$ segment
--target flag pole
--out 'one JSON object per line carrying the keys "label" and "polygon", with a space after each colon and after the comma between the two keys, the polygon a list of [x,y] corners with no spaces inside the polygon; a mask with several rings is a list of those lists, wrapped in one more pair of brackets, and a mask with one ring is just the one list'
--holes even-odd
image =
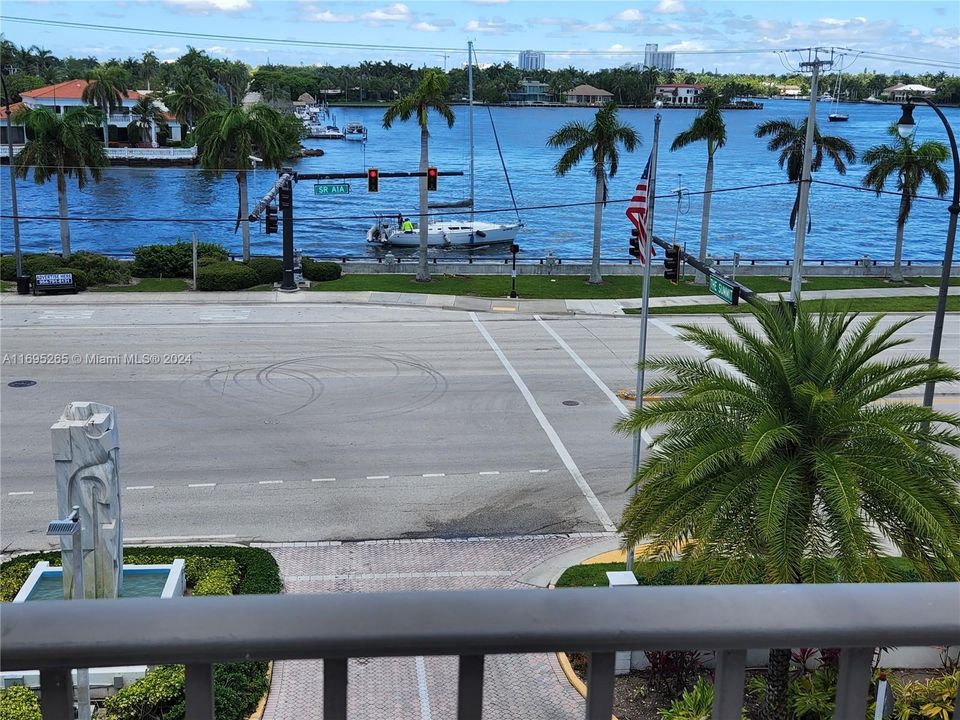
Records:
{"label": "flag pole", "polygon": [[[645,240],[644,255],[645,260],[643,278],[642,303],[635,405],[636,410],[642,409],[645,378],[646,345],[649,308],[649,295],[651,272],[653,243],[652,242],[656,184],[658,144],[661,116],[659,112],[655,115],[653,142],[647,201],[647,213],[644,221],[647,229]],[[644,447],[642,431],[634,433],[630,481],[634,482],[643,459]],[[626,570],[630,571],[634,569],[635,550],[631,544],[626,553]],[[633,485],[633,497],[638,493],[638,487]]]}

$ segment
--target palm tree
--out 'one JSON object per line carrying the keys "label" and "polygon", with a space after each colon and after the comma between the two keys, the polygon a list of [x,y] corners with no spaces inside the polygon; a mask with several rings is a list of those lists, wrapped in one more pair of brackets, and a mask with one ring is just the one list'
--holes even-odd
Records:
{"label": "palm tree", "polygon": [[86,77],[87,84],[84,88],[81,96],[83,101],[100,108],[102,115],[102,125],[104,148],[109,145],[109,116],[110,112],[122,106],[122,99],[128,97],[129,88],[127,74],[119,65],[107,65],[93,69]]}
{"label": "palm tree", "polygon": [[[667,398],[631,412],[616,427],[626,433],[662,427],[632,485],[643,489],[633,497],[620,520],[625,545],[634,545],[643,538],[652,557],[679,556],[687,579],[726,583],[754,582],[761,578],[770,583],[889,581],[891,569],[879,561],[885,536],[924,578],[960,579],[960,465],[949,449],[960,447],[960,417],[890,396],[932,381],[960,382],[960,373],[942,363],[932,364],[924,356],[878,357],[910,340],[896,334],[915,318],[897,321],[881,329],[882,315],[860,320],[855,313],[828,312],[825,306],[798,305],[795,322],[788,303],[758,307],[759,330],[734,316],[723,316],[730,332],[698,325],[682,325],[680,338],[706,350],[707,357],[656,357],[645,366],[662,374],[647,391]],[[772,650],[768,675],[767,718],[784,719],[789,650]],[[736,375],[712,363],[723,360]]]}
{"label": "palm tree", "polygon": [[208,78],[198,72],[182,75],[174,82],[172,90],[164,100],[165,105],[173,112],[179,121],[187,126],[188,130],[192,130],[196,121],[203,117],[207,113],[217,108],[218,102]]}
{"label": "palm tree", "polygon": [[428,114],[431,110],[438,113],[452,129],[456,117],[444,97],[449,83],[448,77],[437,69],[430,68],[425,71],[419,84],[412,93],[397,100],[386,109],[382,122],[384,129],[389,129],[396,120],[407,121],[415,117],[420,129],[420,161],[419,170],[421,175],[419,189],[419,258],[416,278],[417,282],[429,282],[431,278],[427,267],[428,211],[427,181],[426,174],[429,165],[428,154]]}
{"label": "palm tree", "polygon": [[[800,187],[807,120],[797,121],[785,119],[763,121],[754,131],[757,138],[772,136],[766,147],[772,151],[780,151],[778,162],[781,169],[786,165],[788,181],[797,183],[797,191],[790,217],[790,230],[794,229],[799,205]],[[853,163],[857,158],[852,144],[840,136],[821,135],[815,124],[814,131],[814,145],[810,172],[815,172],[821,168],[825,155],[832,161],[838,173],[842,175],[846,173],[846,163]]]}
{"label": "palm tree", "polygon": [[[705,177],[699,256],[700,262],[705,262],[707,253],[710,209],[711,205],[714,167],[714,153],[726,144],[726,128],[721,109],[721,98],[715,97],[708,101],[705,111],[695,119],[690,127],[677,135],[671,146],[671,151],[675,151],[695,142],[707,141],[707,163]],[[704,274],[697,272],[697,282],[704,282]]]}
{"label": "palm tree", "polygon": [[546,140],[549,147],[566,147],[565,151],[553,168],[557,176],[564,176],[579,163],[587,152],[591,151],[592,161],[591,172],[596,181],[594,211],[594,229],[590,283],[595,284],[603,283],[600,271],[600,251],[602,212],[607,196],[607,179],[615,176],[619,165],[619,143],[630,153],[642,142],[632,126],[620,124],[615,103],[609,102],[597,112],[593,123],[588,126],[580,122],[567,123]]}
{"label": "palm tree", "polygon": [[248,215],[247,171],[251,168],[250,156],[254,155],[260,158],[265,166],[280,169],[290,150],[290,141],[284,129],[287,125],[281,114],[266,105],[258,104],[249,109],[235,107],[206,114],[197,123],[195,134],[201,166],[215,172],[218,177],[225,170],[236,170],[239,187],[239,216],[242,220],[244,261],[250,260],[250,241]]}
{"label": "palm tree", "polygon": [[166,119],[163,112],[152,98],[146,96],[140,98],[131,110],[131,114],[132,120],[131,124],[141,131],[149,129],[151,146],[157,148],[157,128],[162,127],[166,125]]}
{"label": "palm tree", "polygon": [[43,184],[55,176],[57,185],[62,253],[64,261],[69,260],[71,251],[67,198],[66,177],[76,177],[78,189],[82,190],[87,185],[87,171],[95,182],[100,183],[102,176],[102,169],[109,164],[103,147],[88,131],[89,126],[99,124],[102,116],[98,110],[88,107],[80,107],[62,116],[45,107],[41,106],[31,110],[24,108],[14,114],[14,123],[25,125],[28,141],[14,158],[16,175],[21,179],[26,178],[31,166],[36,184]]}
{"label": "palm tree", "polygon": [[912,207],[912,200],[917,197],[919,187],[925,179],[929,178],[939,196],[943,197],[949,189],[949,177],[940,165],[949,157],[948,148],[940,141],[929,140],[915,146],[913,137],[901,138],[895,125],[888,127],[888,132],[895,140],[894,145],[882,144],[871,148],[864,153],[862,161],[870,167],[862,182],[864,186],[874,189],[879,197],[891,176],[896,176],[896,188],[902,192],[898,217],[893,271],[890,278],[896,282],[903,282],[901,263],[904,227]]}

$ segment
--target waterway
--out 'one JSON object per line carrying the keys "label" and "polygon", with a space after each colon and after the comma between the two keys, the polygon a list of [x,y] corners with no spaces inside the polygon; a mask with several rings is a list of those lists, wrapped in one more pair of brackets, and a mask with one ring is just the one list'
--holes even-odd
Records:
{"label": "waterway", "polygon": [[[240,234],[234,232],[237,209],[237,185],[231,172],[219,178],[196,168],[135,168],[116,166],[105,171],[103,182],[78,190],[74,180],[68,185],[70,216],[80,218],[137,218],[148,222],[72,221],[73,248],[130,254],[137,245],[189,239],[195,230],[201,240],[218,242],[239,254]],[[590,122],[595,110],[572,108],[496,108],[490,108],[524,227],[518,240],[526,257],[544,256],[549,250],[564,258],[588,258],[592,242],[594,186],[587,158],[565,177],[557,178],[552,168],[562,151],[545,146],[549,135],[568,121]],[[808,107],[804,101],[766,100],[762,110],[726,111],[728,143],[715,155],[715,191],[711,211],[710,252],[724,258],[738,252],[749,258],[791,258],[794,236],[787,223],[796,188],[789,185],[735,189],[785,181],[785,173],[753,129],[770,118],[804,118]],[[378,194],[367,193],[365,180],[352,180],[349,195],[315,196],[312,182],[301,182],[295,190],[296,246],[314,256],[375,256],[381,251],[364,240],[375,213],[416,215],[417,180],[383,178]],[[815,183],[811,195],[812,232],[807,237],[806,256],[811,259],[892,258],[899,198]],[[678,202],[670,193],[680,186],[694,193],[702,191],[707,147],[702,142],[673,153],[668,149],[674,137],[694,120],[695,110],[662,109],[655,230],[659,236],[698,246],[703,196],[694,194]],[[382,108],[336,108],[336,122],[361,121],[369,128],[369,142],[305,140],[305,146],[323,148],[325,156],[300,160],[294,167],[304,173],[362,172],[369,166],[385,172],[416,170],[419,157],[419,131],[414,123],[397,123],[389,131],[382,128]],[[603,215],[602,256],[625,260],[630,227],[624,215],[625,201],[632,195],[650,151],[655,109],[622,109],[620,118],[638,131],[644,142],[634,153],[622,153],[618,172],[609,185],[609,203]],[[826,116],[835,106],[825,102],[818,105],[818,122],[822,132],[844,136],[856,147],[858,159],[842,177],[826,162],[814,179],[859,186],[866,171],[858,156],[872,145],[891,141],[884,130],[900,116],[898,105],[840,104],[850,122],[829,124]],[[516,216],[498,154],[487,107],[475,107],[476,149],[476,206],[485,220],[516,221]],[[458,105],[452,130],[435,115],[430,116],[430,160],[443,171],[464,171],[464,177],[442,177],[430,200],[455,200],[468,197],[467,107]],[[918,260],[942,258],[948,219],[947,201],[917,200],[906,227],[904,258]],[[29,180],[18,183],[20,213],[25,216],[57,216],[55,182],[39,186]],[[57,220],[24,219],[21,232],[24,250],[60,249]],[[929,108],[916,109],[917,139],[947,140],[942,124]],[[257,223],[251,231],[254,254],[280,255],[280,235],[266,235]],[[251,198],[261,195],[274,183],[275,172],[262,169],[251,175]],[[0,225],[2,253],[12,252],[11,219],[4,217]],[[8,176],[4,167],[0,203],[3,216],[10,216]],[[959,127],[960,108],[944,110],[954,127]],[[464,255],[464,250],[431,250],[432,254]],[[933,195],[932,185],[925,183],[920,194]]]}

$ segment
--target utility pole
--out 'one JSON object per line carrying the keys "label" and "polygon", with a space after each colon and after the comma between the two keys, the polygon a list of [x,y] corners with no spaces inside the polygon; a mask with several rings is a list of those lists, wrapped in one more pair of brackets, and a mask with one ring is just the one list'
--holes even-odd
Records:
{"label": "utility pole", "polygon": [[468,118],[470,156],[469,179],[470,221],[474,222],[474,185],[475,181],[474,146],[474,125],[473,76],[473,42],[468,40],[468,62],[467,69],[469,105]]}
{"label": "utility pole", "polygon": [[792,272],[790,299],[794,306],[799,302],[801,293],[802,270],[804,247],[807,223],[809,198],[811,182],[811,164],[816,122],[816,105],[818,98],[818,81],[821,66],[832,66],[833,60],[820,60],[817,55],[818,48],[813,48],[813,60],[800,63],[800,69],[812,69],[810,93],[799,193],[798,210],[796,220],[794,262]]}
{"label": "utility pole", "polygon": [[20,237],[20,231],[17,196],[16,191],[16,175],[14,164],[12,137],[12,120],[10,106],[10,100],[2,73],[0,73],[0,82],[5,100],[7,120],[7,137],[8,159],[10,178],[10,186],[12,209],[12,221],[14,242],[16,277],[18,281],[22,274],[22,263]]}

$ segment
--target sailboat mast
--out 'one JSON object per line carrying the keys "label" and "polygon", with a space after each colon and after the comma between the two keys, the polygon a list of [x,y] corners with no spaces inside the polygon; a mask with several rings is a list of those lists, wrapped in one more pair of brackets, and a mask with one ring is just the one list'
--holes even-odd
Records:
{"label": "sailboat mast", "polygon": [[468,87],[469,110],[468,117],[469,139],[470,154],[469,177],[470,221],[473,222],[474,218],[474,181],[475,177],[474,156],[474,118],[473,107],[474,103],[473,92],[473,42],[468,40],[468,65],[467,69]]}

